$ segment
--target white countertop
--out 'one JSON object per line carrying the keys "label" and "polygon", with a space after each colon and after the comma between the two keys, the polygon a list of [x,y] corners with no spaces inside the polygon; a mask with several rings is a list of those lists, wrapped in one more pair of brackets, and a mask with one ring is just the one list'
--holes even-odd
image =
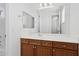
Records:
{"label": "white countertop", "polygon": [[58,34],[42,34],[36,33],[38,34],[35,33],[34,35],[34,33],[30,35],[22,35],[21,38],[28,38],[33,39],[42,40],[55,41],[66,42],[75,43],[79,43],[79,41],[78,37],[68,36],[70,35]]}

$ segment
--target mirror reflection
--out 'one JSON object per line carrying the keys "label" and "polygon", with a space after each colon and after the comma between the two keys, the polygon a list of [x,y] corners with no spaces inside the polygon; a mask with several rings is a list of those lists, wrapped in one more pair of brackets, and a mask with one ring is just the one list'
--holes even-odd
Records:
{"label": "mirror reflection", "polygon": [[[70,16],[69,18],[70,12],[70,8],[69,10],[70,6],[69,4],[55,3],[38,3],[38,6],[40,7],[36,8],[36,6],[34,10],[34,8],[31,8],[35,11],[33,12],[31,13],[30,14],[24,11],[23,12],[22,21],[23,19],[23,28],[26,29],[24,28],[28,29],[31,28],[29,29],[33,29],[36,31],[34,32],[40,33],[55,34],[62,34],[69,33],[69,22]],[[32,13],[33,13],[33,17],[32,14]]]}
{"label": "mirror reflection", "polygon": [[23,22],[23,28],[34,28],[34,17],[27,13],[23,11],[23,17],[22,15],[23,20],[22,18]]}
{"label": "mirror reflection", "polygon": [[[68,12],[70,10],[65,11],[65,9],[66,5],[60,4],[59,5],[57,4],[51,5],[53,4],[47,3],[42,3],[40,8],[38,10],[38,21],[39,21],[38,25],[39,23],[38,28],[38,32],[41,33],[45,33],[58,34],[63,34],[63,27],[62,27],[65,22],[65,17],[66,19],[65,14],[68,14],[64,12]],[[67,17],[67,19],[68,19],[68,18]]]}
{"label": "mirror reflection", "polygon": [[51,33],[60,33],[60,24],[59,15],[55,15],[51,16]]}

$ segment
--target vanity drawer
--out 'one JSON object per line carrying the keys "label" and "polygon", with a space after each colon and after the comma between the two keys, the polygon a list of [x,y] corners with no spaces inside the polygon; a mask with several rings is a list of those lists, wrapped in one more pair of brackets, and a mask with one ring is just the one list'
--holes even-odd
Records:
{"label": "vanity drawer", "polygon": [[21,43],[29,43],[29,40],[22,38],[21,41]]}
{"label": "vanity drawer", "polygon": [[61,42],[53,42],[53,47],[62,48],[66,49],[77,50],[77,44],[73,43],[69,43]]}
{"label": "vanity drawer", "polygon": [[41,41],[37,40],[29,40],[29,44],[37,45],[41,45]]}
{"label": "vanity drawer", "polygon": [[42,41],[42,46],[48,46],[52,47],[52,41]]}
{"label": "vanity drawer", "polygon": [[52,53],[53,51],[53,56],[77,56],[77,51],[75,51],[64,49],[57,48],[53,48]]}

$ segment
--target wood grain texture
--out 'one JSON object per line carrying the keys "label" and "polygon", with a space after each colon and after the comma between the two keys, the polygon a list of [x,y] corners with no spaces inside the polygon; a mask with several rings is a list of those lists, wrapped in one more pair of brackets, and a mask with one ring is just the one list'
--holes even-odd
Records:
{"label": "wood grain texture", "polygon": [[63,49],[53,48],[53,53],[52,51],[54,57],[55,56],[77,56],[77,52],[75,51],[67,50]]}
{"label": "wood grain texture", "polygon": [[79,44],[72,43],[62,42],[53,41],[39,40],[34,39],[36,40],[28,39],[26,39],[22,38],[21,41],[21,56],[78,56],[79,54]]}
{"label": "wood grain texture", "polygon": [[69,43],[61,42],[53,42],[53,47],[61,48],[65,49],[76,50],[77,50],[77,44],[73,43]]}
{"label": "wood grain texture", "polygon": [[42,46],[47,46],[52,47],[52,41],[42,41]]}
{"label": "wood grain texture", "polygon": [[33,56],[33,45],[29,45],[25,43],[22,43],[21,46],[21,56]]}

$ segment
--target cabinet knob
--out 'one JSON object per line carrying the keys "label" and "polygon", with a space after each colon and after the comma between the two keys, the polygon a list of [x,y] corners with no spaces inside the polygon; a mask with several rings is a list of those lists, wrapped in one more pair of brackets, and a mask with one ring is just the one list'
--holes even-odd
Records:
{"label": "cabinet knob", "polygon": [[55,52],[55,49],[53,49],[53,52]]}
{"label": "cabinet knob", "polygon": [[33,47],[34,48],[35,48],[34,44]]}
{"label": "cabinet knob", "polygon": [[37,46],[33,47],[36,48],[36,47]]}
{"label": "cabinet knob", "polygon": [[66,45],[63,45],[63,47],[66,47]]}
{"label": "cabinet knob", "polygon": [[37,47],[33,45],[33,48],[35,48]]}

